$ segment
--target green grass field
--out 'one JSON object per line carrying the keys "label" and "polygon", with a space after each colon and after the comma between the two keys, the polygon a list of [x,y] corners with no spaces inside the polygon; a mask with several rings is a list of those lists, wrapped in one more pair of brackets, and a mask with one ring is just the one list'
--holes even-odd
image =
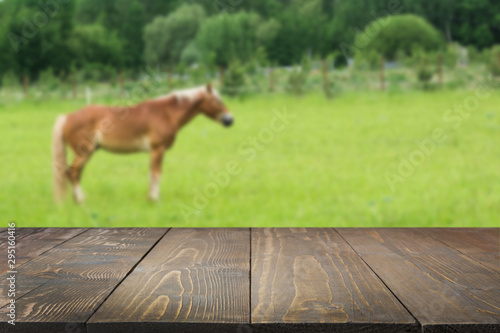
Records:
{"label": "green grass field", "polygon": [[[244,227],[293,226],[298,227],[447,226],[497,226],[500,218],[500,97],[495,93],[478,103],[468,118],[445,113],[456,104],[467,103],[474,92],[431,92],[417,92],[344,94],[333,100],[327,100],[321,95],[310,95],[300,98],[284,95],[252,97],[242,100],[226,100],[236,119],[235,127],[227,129],[200,116],[180,133],[172,150],[165,155],[160,201],[152,204],[146,200],[149,177],[149,158],[148,154],[116,155],[102,151],[95,154],[84,172],[82,186],[88,201],[81,207],[69,200],[58,207],[52,202],[50,147],[52,126],[57,114],[70,112],[82,106],[83,101],[55,100],[0,104],[1,170],[0,215],[6,224],[12,219],[21,227],[68,227],[73,226],[98,227]],[[230,161],[239,165],[239,174],[230,177],[229,185],[215,188],[210,174],[223,172]],[[276,110],[284,110],[295,116],[280,132],[273,132],[268,128]],[[187,212],[187,206],[200,208],[198,188],[202,193],[207,186],[213,192],[218,192],[203,203],[204,207]],[[436,144],[432,143],[433,131],[440,128],[444,132]],[[427,154],[417,144],[423,141],[427,143]],[[257,149],[250,148],[255,136]]]}

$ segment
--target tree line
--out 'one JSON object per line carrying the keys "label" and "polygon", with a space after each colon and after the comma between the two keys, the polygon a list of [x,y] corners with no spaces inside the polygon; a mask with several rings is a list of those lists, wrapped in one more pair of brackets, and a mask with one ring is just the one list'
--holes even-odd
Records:
{"label": "tree line", "polygon": [[[219,70],[220,74],[234,61],[245,63],[256,60],[271,65],[288,66],[300,63],[305,54],[322,58],[335,54],[339,63],[361,50],[373,50],[388,57],[396,58],[399,47],[408,42],[407,35],[413,36],[410,41],[416,45],[404,45],[404,52],[411,53],[414,48],[440,48],[448,42],[455,42],[481,50],[500,43],[500,2],[493,0],[293,0],[171,0],[167,1],[147,0],[2,0],[0,7],[0,77],[8,72],[20,78],[26,76],[33,80],[49,68],[58,76],[63,77],[76,70],[103,78],[119,71],[139,72],[146,66],[160,67],[170,72],[194,64],[201,64]],[[374,23],[396,15],[404,17],[408,14],[416,15],[405,21],[393,20],[390,32],[380,33]],[[372,38],[363,44],[362,37]],[[427,39],[421,40],[423,30]],[[375,36],[370,36],[370,31],[376,31]],[[370,43],[377,36],[378,42]],[[415,22],[415,16],[423,21]]]}

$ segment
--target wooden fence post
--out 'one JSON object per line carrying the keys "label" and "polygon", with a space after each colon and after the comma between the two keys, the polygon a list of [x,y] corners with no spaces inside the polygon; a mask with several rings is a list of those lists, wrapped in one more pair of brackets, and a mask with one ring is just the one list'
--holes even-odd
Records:
{"label": "wooden fence post", "polygon": [[274,77],[273,68],[271,65],[269,73],[269,90],[270,92],[274,92]]}
{"label": "wooden fence post", "polygon": [[322,66],[323,84],[323,88],[325,92],[327,91],[328,87],[328,77],[327,73],[328,69],[327,67],[327,63],[326,59],[322,59]]}
{"label": "wooden fence post", "polygon": [[219,73],[219,84],[221,88],[223,84],[223,82],[224,70],[222,66],[220,66],[218,67]]}
{"label": "wooden fence post", "polygon": [[385,89],[385,61],[383,56],[382,55],[380,62],[380,87],[383,92]]}
{"label": "wooden fence post", "polygon": [[23,86],[25,98],[28,97],[28,84],[29,86],[28,78],[27,74],[24,74],[23,77]]}
{"label": "wooden fence post", "polygon": [[438,72],[439,84],[441,87],[443,83],[442,70],[442,65],[443,59],[441,53],[438,57]]}
{"label": "wooden fence post", "polygon": [[76,99],[77,95],[76,86],[76,75],[74,70],[71,75],[72,90],[73,98],[74,99]]}
{"label": "wooden fence post", "polygon": [[167,77],[168,89],[171,90],[172,88],[172,70],[171,66],[168,66],[167,71]]}
{"label": "wooden fence post", "polygon": [[120,96],[124,97],[124,83],[123,70],[120,70],[119,79],[120,92]]}

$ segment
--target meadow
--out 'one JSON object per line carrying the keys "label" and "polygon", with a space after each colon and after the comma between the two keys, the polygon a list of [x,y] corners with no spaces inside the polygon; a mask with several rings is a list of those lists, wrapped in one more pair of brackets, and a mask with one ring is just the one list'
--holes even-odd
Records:
{"label": "meadow", "polygon": [[[440,91],[346,92],[332,99],[314,93],[299,97],[279,93],[224,100],[235,116],[235,125],[228,130],[201,115],[181,131],[172,150],[165,155],[159,202],[148,202],[146,198],[149,179],[149,157],[146,153],[117,155],[98,150],[83,173],[82,186],[87,198],[85,205],[75,205],[70,198],[58,207],[52,199],[51,132],[56,115],[76,110],[86,104],[83,99],[30,99],[0,103],[1,167],[0,215],[5,222],[13,220],[21,227],[281,227],[432,227],[478,227],[497,226],[500,219],[500,97],[494,92],[483,94],[473,106],[474,91]],[[238,165],[238,173],[222,177],[229,162]],[[276,112],[292,115],[277,127]],[[218,175],[224,179],[219,185],[214,180]],[[464,105],[469,112],[457,110]],[[110,105],[117,101],[107,100]]]}

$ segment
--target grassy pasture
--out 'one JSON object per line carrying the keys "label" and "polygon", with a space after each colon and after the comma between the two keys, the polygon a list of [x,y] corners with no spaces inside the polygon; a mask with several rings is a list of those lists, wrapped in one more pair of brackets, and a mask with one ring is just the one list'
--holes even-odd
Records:
{"label": "grassy pasture", "polygon": [[[447,111],[474,94],[466,91],[402,92],[379,92],[347,93],[329,101],[319,94],[311,94],[300,98],[282,95],[265,95],[227,101],[237,120],[234,127],[226,129],[201,116],[182,130],[173,149],[165,155],[160,201],[152,204],[146,200],[149,177],[149,158],[148,154],[116,155],[100,151],[93,156],[83,175],[82,187],[87,197],[86,205],[76,206],[69,200],[59,207],[52,202],[50,137],[55,115],[80,108],[84,102],[80,100],[25,101],[0,104],[1,166],[0,216],[6,221],[13,220],[20,226],[68,227],[72,226],[129,227],[175,226],[180,227],[277,227],[420,226],[497,226],[500,218],[500,97],[494,93],[480,103],[467,118]],[[229,175],[228,186],[214,185],[213,174],[221,176],[228,164],[237,165],[238,175]],[[276,130],[275,110],[285,110],[296,117]],[[428,145],[435,129],[442,129],[441,141]],[[428,143],[426,154],[418,144],[424,141]],[[200,195],[208,186],[210,195],[200,199]],[[419,162],[411,164],[410,157]]]}

